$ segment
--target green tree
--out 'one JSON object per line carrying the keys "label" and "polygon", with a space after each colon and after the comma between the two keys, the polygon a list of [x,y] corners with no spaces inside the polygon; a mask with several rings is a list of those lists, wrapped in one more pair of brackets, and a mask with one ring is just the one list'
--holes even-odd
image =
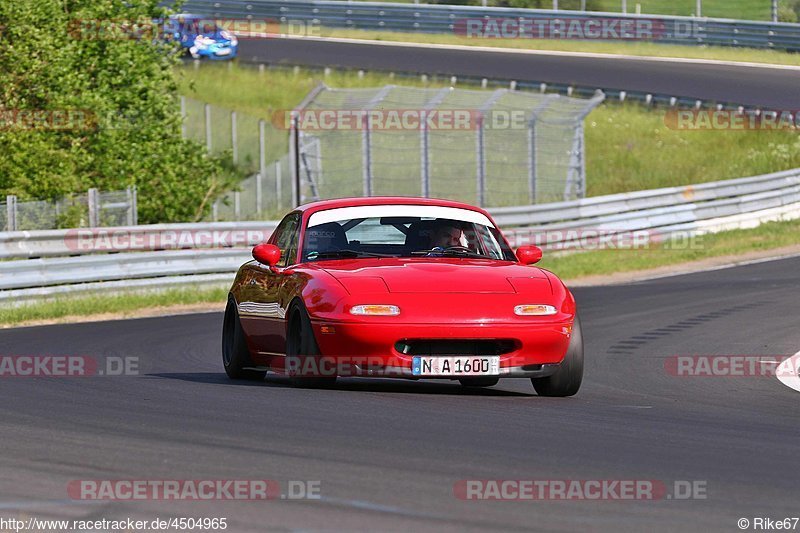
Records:
{"label": "green tree", "polygon": [[[109,191],[135,184],[139,190],[139,219],[144,223],[195,220],[201,217],[209,199],[229,186],[234,175],[226,160],[208,156],[201,145],[181,139],[177,86],[173,67],[178,60],[176,48],[162,40],[153,22],[168,15],[156,0],[40,0],[0,2],[0,194],[16,194],[22,198],[54,198],[94,187]],[[142,33],[128,33],[130,21],[142,23]],[[58,128],[52,120],[67,116]]]}

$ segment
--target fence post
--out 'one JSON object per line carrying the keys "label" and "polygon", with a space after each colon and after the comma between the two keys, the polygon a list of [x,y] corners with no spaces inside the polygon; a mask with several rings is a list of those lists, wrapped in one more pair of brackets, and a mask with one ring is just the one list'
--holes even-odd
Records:
{"label": "fence post", "polygon": [[276,187],[275,191],[276,195],[276,203],[279,210],[281,209],[282,205],[282,169],[281,165],[280,160],[275,162],[275,171]]}
{"label": "fence post", "polygon": [[238,190],[234,192],[234,216],[236,221],[241,221],[241,213],[240,198],[241,194]]}
{"label": "fence post", "polygon": [[134,185],[132,189],[132,225],[138,225],[138,188]]}
{"label": "fence post", "polygon": [[371,138],[369,121],[365,113],[362,117],[362,157],[363,179],[363,196],[367,197],[372,196],[372,173]]}
{"label": "fence post", "polygon": [[261,181],[266,175],[266,150],[265,127],[265,122],[260,119],[258,124],[259,130],[259,173],[260,177],[257,182],[256,195],[256,204],[258,213],[260,214],[263,208],[262,185]]}
{"label": "fence post", "polygon": [[126,224],[130,226],[135,224],[135,217],[136,219],[135,211],[136,207],[134,197],[134,188],[129,185],[126,189],[127,204],[126,215]]}
{"label": "fence post", "polygon": [[581,151],[580,158],[580,168],[578,198],[585,198],[587,189],[586,170],[586,159],[585,136],[585,131],[583,121],[581,121],[579,126],[580,146]]}
{"label": "fence post", "polygon": [[7,195],[6,199],[7,219],[7,231],[18,231],[17,210],[17,199],[16,195]]}
{"label": "fence post", "polygon": [[215,223],[219,220],[218,213],[218,204],[219,200],[216,200],[212,205],[212,219]]}
{"label": "fence post", "polygon": [[180,103],[181,125],[181,132],[182,138],[186,139],[186,120],[187,116],[186,105],[186,100],[184,96],[180,96]]}
{"label": "fence post", "polygon": [[88,191],[88,220],[90,228],[94,228],[99,226],[99,196],[97,188],[90,188]]}
{"label": "fence post", "polygon": [[571,193],[574,191],[576,198],[584,198],[586,189],[585,168],[584,139],[584,131],[583,122],[581,119],[576,126],[573,135],[573,141],[570,153],[570,159],[567,171],[567,178],[564,193],[564,201],[572,200]]}
{"label": "fence post", "polygon": [[429,158],[429,154],[428,131],[425,123],[427,111],[423,111],[421,119],[420,137],[421,163],[421,195],[426,198],[430,196]]}
{"label": "fence post", "polygon": [[263,175],[260,173],[256,173],[256,211],[260,218],[260,216],[263,210]]}
{"label": "fence post", "polygon": [[290,165],[292,192],[292,206],[296,207],[300,205],[300,170],[299,147],[299,123],[297,114],[293,112],[291,120],[289,161]]}
{"label": "fence post", "polygon": [[476,186],[477,192],[477,204],[482,208],[485,204],[485,185],[486,171],[485,148],[485,141],[484,118],[483,114],[478,116],[477,132],[476,130],[477,156],[477,182]]}
{"label": "fence post", "polygon": [[212,140],[211,117],[211,108],[210,104],[204,104],[205,126],[205,132],[207,152],[211,153],[212,149]]}
{"label": "fence post", "polygon": [[528,124],[528,149],[529,199],[530,204],[536,204],[537,168],[536,143],[536,117],[534,113]]}
{"label": "fence post", "polygon": [[231,133],[232,155],[232,159],[234,166],[238,165],[238,153],[237,130],[237,116],[236,111],[231,111]]}

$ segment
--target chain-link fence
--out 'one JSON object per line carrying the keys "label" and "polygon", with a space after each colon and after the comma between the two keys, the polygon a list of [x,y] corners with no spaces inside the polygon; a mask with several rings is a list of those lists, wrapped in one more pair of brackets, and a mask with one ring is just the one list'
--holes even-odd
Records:
{"label": "chain-link fence", "polygon": [[5,202],[0,202],[0,231],[37,230],[78,227],[120,226],[137,224],[137,192],[133,186],[125,190],[102,192],[96,189],[91,189],[86,193],[73,195],[53,201],[19,201],[15,195],[8,195]]}
{"label": "chain-link fence", "polygon": [[209,218],[215,221],[264,219],[277,217],[293,206],[291,187],[291,175],[288,159],[288,130],[277,125],[273,121],[183,97],[181,101],[184,137],[205,145],[210,154],[221,154],[227,151],[231,154],[234,165],[248,177],[242,181],[237,189],[224,194],[214,202]]}
{"label": "chain-link fence", "polygon": [[297,157],[295,171],[301,203],[316,199],[350,196],[403,195],[448,198],[490,207],[559,201],[583,197],[585,193],[584,117],[605,98],[601,92],[589,100],[562,96],[509,90],[424,89],[390,85],[373,89],[332,89],[323,85],[317,88],[292,115]]}

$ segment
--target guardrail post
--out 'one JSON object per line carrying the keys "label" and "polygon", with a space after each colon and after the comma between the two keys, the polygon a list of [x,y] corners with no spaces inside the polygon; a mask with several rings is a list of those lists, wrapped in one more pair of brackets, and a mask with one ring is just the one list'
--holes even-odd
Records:
{"label": "guardrail post", "polygon": [[238,165],[238,155],[237,122],[237,116],[236,111],[231,111],[231,134],[232,156],[232,161],[234,165]]}
{"label": "guardrail post", "polygon": [[18,231],[17,212],[17,199],[16,195],[7,195],[6,199],[7,219],[7,231]]}
{"label": "guardrail post", "polygon": [[212,149],[212,139],[211,116],[211,108],[210,104],[205,104],[204,109],[205,121],[204,119],[205,127],[206,146],[208,152],[211,153]]}
{"label": "guardrail post", "polygon": [[88,191],[88,222],[91,229],[99,226],[99,193],[97,188],[90,188]]}

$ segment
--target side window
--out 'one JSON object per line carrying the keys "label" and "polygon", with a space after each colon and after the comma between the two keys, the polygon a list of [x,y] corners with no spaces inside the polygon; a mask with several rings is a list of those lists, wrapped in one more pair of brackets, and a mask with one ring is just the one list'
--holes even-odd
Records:
{"label": "side window", "polygon": [[282,267],[290,265],[294,263],[297,250],[297,246],[299,234],[300,213],[293,213],[284,218],[276,229],[270,241],[277,246],[281,251],[281,257],[277,265]]}

